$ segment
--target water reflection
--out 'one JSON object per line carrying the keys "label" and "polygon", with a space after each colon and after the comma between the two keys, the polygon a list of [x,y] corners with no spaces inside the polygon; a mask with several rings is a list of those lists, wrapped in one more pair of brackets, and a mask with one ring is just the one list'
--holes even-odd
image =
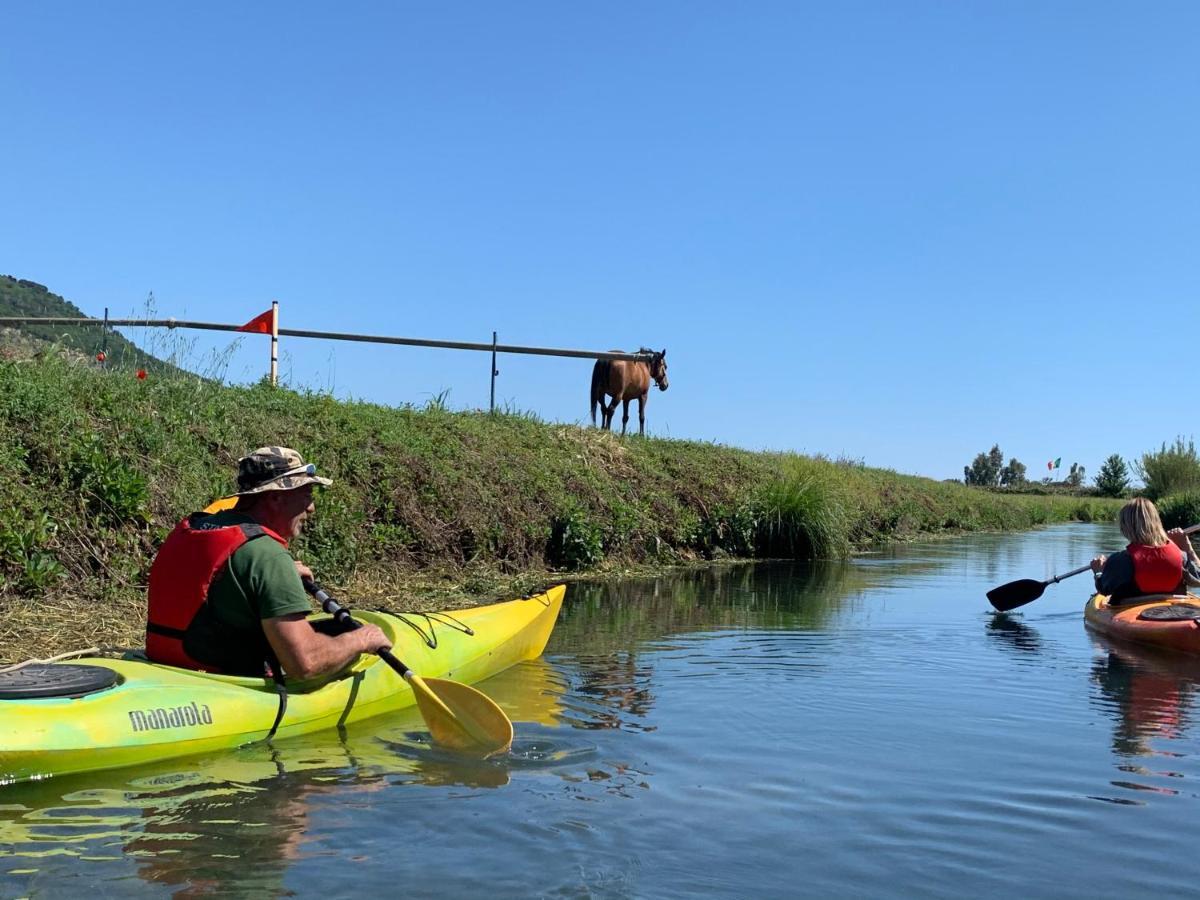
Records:
{"label": "water reflection", "polygon": [[513,768],[577,771],[594,748],[585,743],[575,748],[543,733],[561,720],[567,682],[556,669],[541,659],[515,666],[485,683],[489,693],[515,721],[518,738],[511,756],[481,761],[447,753],[432,745],[417,711],[407,710],[308,737],[188,759],[176,759],[139,767],[7,786],[0,797],[0,843],[9,862],[22,858],[27,864],[8,871],[35,879],[41,871],[59,869],[67,859],[121,862],[134,867],[138,880],[171,889],[173,897],[188,898],[214,895],[275,896],[283,893],[282,878],[294,861],[312,851],[313,810],[330,805],[367,807],[373,794],[396,785],[483,790],[506,786]]}
{"label": "water reflection", "polygon": [[[674,573],[654,578],[574,584],[553,638],[552,647],[559,643],[591,647],[593,651],[624,652],[637,645],[688,632],[728,628],[817,630],[827,628],[838,615],[847,613],[867,589],[896,574],[876,571],[851,561],[786,562],[726,566]],[[937,561],[910,563],[930,570],[938,565]]]}
{"label": "water reflection", "polygon": [[336,792],[342,802],[355,802],[356,795],[381,789],[387,783],[376,775],[332,784],[309,778],[293,778],[283,775],[248,784],[221,782],[203,787],[193,785],[175,790],[133,796],[132,802],[143,805],[135,810],[142,823],[142,833],[124,844],[124,853],[137,861],[137,876],[147,882],[168,886],[176,898],[204,897],[220,893],[276,895],[283,892],[283,878],[289,866],[304,853],[312,812],[320,798]]}
{"label": "water reflection", "polygon": [[571,712],[566,718],[569,723],[584,729],[622,729],[640,731],[654,731],[655,727],[644,722],[654,706],[654,699],[651,687],[653,669],[647,665],[640,665],[633,650],[609,654],[577,657],[579,678],[573,689]]}
{"label": "water reflection", "polygon": [[1123,757],[1164,755],[1164,751],[1156,751],[1151,743],[1156,739],[1175,741],[1183,738],[1191,724],[1192,706],[1200,681],[1200,660],[1183,654],[1164,653],[1153,649],[1118,643],[1099,635],[1091,634],[1093,645],[1102,654],[1093,661],[1091,679],[1098,688],[1100,703],[1114,717],[1113,752]]}
{"label": "water reflection", "polygon": [[903,896],[1188,896],[1199,876],[1191,856],[1169,853],[1144,835],[1185,833],[1195,815],[1198,734],[1192,723],[1200,661],[1148,656],[1088,638],[1081,621],[1082,581],[1055,590],[1013,615],[992,615],[983,593],[998,583],[1064,571],[1111,544],[1104,528],[1068,526],[1026,535],[982,536],[894,548],[839,564],[732,565],[653,578],[573,586],[546,655],[483,684],[518,724],[513,750],[505,760],[466,764],[431,747],[419,719],[388,716],[294,743],[145,767],[134,776],[113,774],[0,790],[0,838],[7,855],[0,896],[65,895],[71,879],[120,896],[256,896],[342,894],[416,892],[424,896]]}
{"label": "water reflection", "polygon": [[1007,648],[1023,654],[1040,654],[1043,650],[1042,640],[1035,629],[1016,618],[1005,613],[996,613],[991,616],[987,627],[989,636],[997,640]]}
{"label": "water reflection", "polygon": [[[574,584],[547,652],[572,682],[563,721],[579,729],[648,732],[658,727],[649,720],[656,705],[654,660],[683,636],[724,630],[783,633],[827,631],[838,617],[852,615],[857,602],[872,585],[897,576],[894,569],[882,570],[845,561],[808,563],[790,561],[767,564],[719,566],[649,578]],[[758,664],[774,655],[762,639],[742,651]],[[778,663],[796,669],[816,663],[783,652]],[[903,566],[926,570],[936,569],[937,561],[904,561]]]}

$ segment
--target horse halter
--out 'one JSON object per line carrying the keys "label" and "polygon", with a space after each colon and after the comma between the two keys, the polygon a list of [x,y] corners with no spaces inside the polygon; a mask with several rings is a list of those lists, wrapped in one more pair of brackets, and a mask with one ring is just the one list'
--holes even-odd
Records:
{"label": "horse halter", "polygon": [[649,367],[651,375],[659,389],[664,391],[668,388],[669,384],[667,376],[667,367],[664,353],[654,353]]}

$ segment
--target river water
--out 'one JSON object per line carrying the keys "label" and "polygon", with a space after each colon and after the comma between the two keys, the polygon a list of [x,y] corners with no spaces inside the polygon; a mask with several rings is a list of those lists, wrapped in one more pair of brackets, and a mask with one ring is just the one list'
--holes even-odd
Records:
{"label": "river water", "polygon": [[501,761],[467,762],[431,749],[414,714],[397,714],[317,737],[116,772],[0,788],[0,897],[400,896],[417,897],[1064,897],[1196,896],[1200,873],[1191,835],[1199,812],[1200,736],[1193,724],[1200,662],[1107,645],[1085,631],[1080,612],[1090,586],[1086,575],[1051,587],[1042,598],[1004,617],[991,613],[985,590],[1016,578],[1048,578],[1122,542],[1108,526],[1070,525],[1019,535],[982,535],[900,547],[837,564],[759,564],[599,585],[573,585],[546,655],[482,684],[518,723],[513,755]]}

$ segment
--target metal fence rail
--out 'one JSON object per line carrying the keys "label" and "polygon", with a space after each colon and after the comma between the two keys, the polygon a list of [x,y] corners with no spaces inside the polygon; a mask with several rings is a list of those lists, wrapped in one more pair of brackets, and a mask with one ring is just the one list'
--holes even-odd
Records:
{"label": "metal fence rail", "polygon": [[[378,335],[282,328],[276,328],[272,335],[272,384],[275,380],[275,335],[293,337],[489,352],[493,353],[491,407],[494,411],[495,378],[498,373],[495,364],[495,354],[502,353],[534,355],[603,360],[651,361],[651,354],[522,346],[496,343],[494,331],[491,343],[434,340]],[[231,332],[256,333],[242,331],[246,326],[175,319],[109,319],[106,311],[105,318],[41,317],[0,317],[0,326],[23,324],[78,326],[98,326],[104,329],[115,327],[159,327]]]}
{"label": "metal fence rail", "polygon": [[[536,347],[491,343],[449,341],[299,329],[279,328],[278,335],[285,336],[437,348],[578,358],[637,361],[650,361],[651,354]],[[161,327],[233,332],[241,331],[242,326],[217,323],[170,319],[107,319],[107,327]],[[23,323],[34,324],[88,326],[105,326],[105,320],[92,318],[47,317],[0,317],[0,326]]]}

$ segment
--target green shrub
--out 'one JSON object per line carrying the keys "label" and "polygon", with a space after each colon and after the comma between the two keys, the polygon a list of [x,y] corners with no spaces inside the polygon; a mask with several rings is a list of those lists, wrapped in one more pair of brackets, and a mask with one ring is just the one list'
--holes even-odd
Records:
{"label": "green shrub", "polygon": [[725,555],[744,557],[754,556],[758,542],[760,515],[756,505],[749,503],[715,506],[708,515],[698,520],[686,540],[688,547],[708,558]]}
{"label": "green shrub", "polygon": [[1179,436],[1173,445],[1169,446],[1164,442],[1160,450],[1146,452],[1134,466],[1145,484],[1144,494],[1154,501],[1170,495],[1200,489],[1200,458],[1191,439],[1186,441]]}
{"label": "green shrub", "polygon": [[588,518],[586,511],[578,506],[570,505],[551,520],[550,536],[546,550],[546,561],[554,568],[570,571],[577,571],[598,564],[604,558],[603,529]]}
{"label": "green shrub", "polygon": [[1193,491],[1166,497],[1157,504],[1164,526],[1168,528],[1181,527],[1187,527],[1200,523],[1200,491]]}
{"label": "green shrub", "polygon": [[131,468],[116,449],[106,446],[100,436],[92,434],[75,446],[67,463],[68,484],[83,497],[90,511],[113,524],[134,521],[145,521],[147,517],[148,485],[145,478]]}
{"label": "green shrub", "polygon": [[20,593],[32,594],[46,589],[65,578],[66,570],[46,547],[56,535],[57,526],[44,511],[22,520],[20,511],[10,510],[6,516],[7,521],[0,522],[0,586],[11,585]]}

